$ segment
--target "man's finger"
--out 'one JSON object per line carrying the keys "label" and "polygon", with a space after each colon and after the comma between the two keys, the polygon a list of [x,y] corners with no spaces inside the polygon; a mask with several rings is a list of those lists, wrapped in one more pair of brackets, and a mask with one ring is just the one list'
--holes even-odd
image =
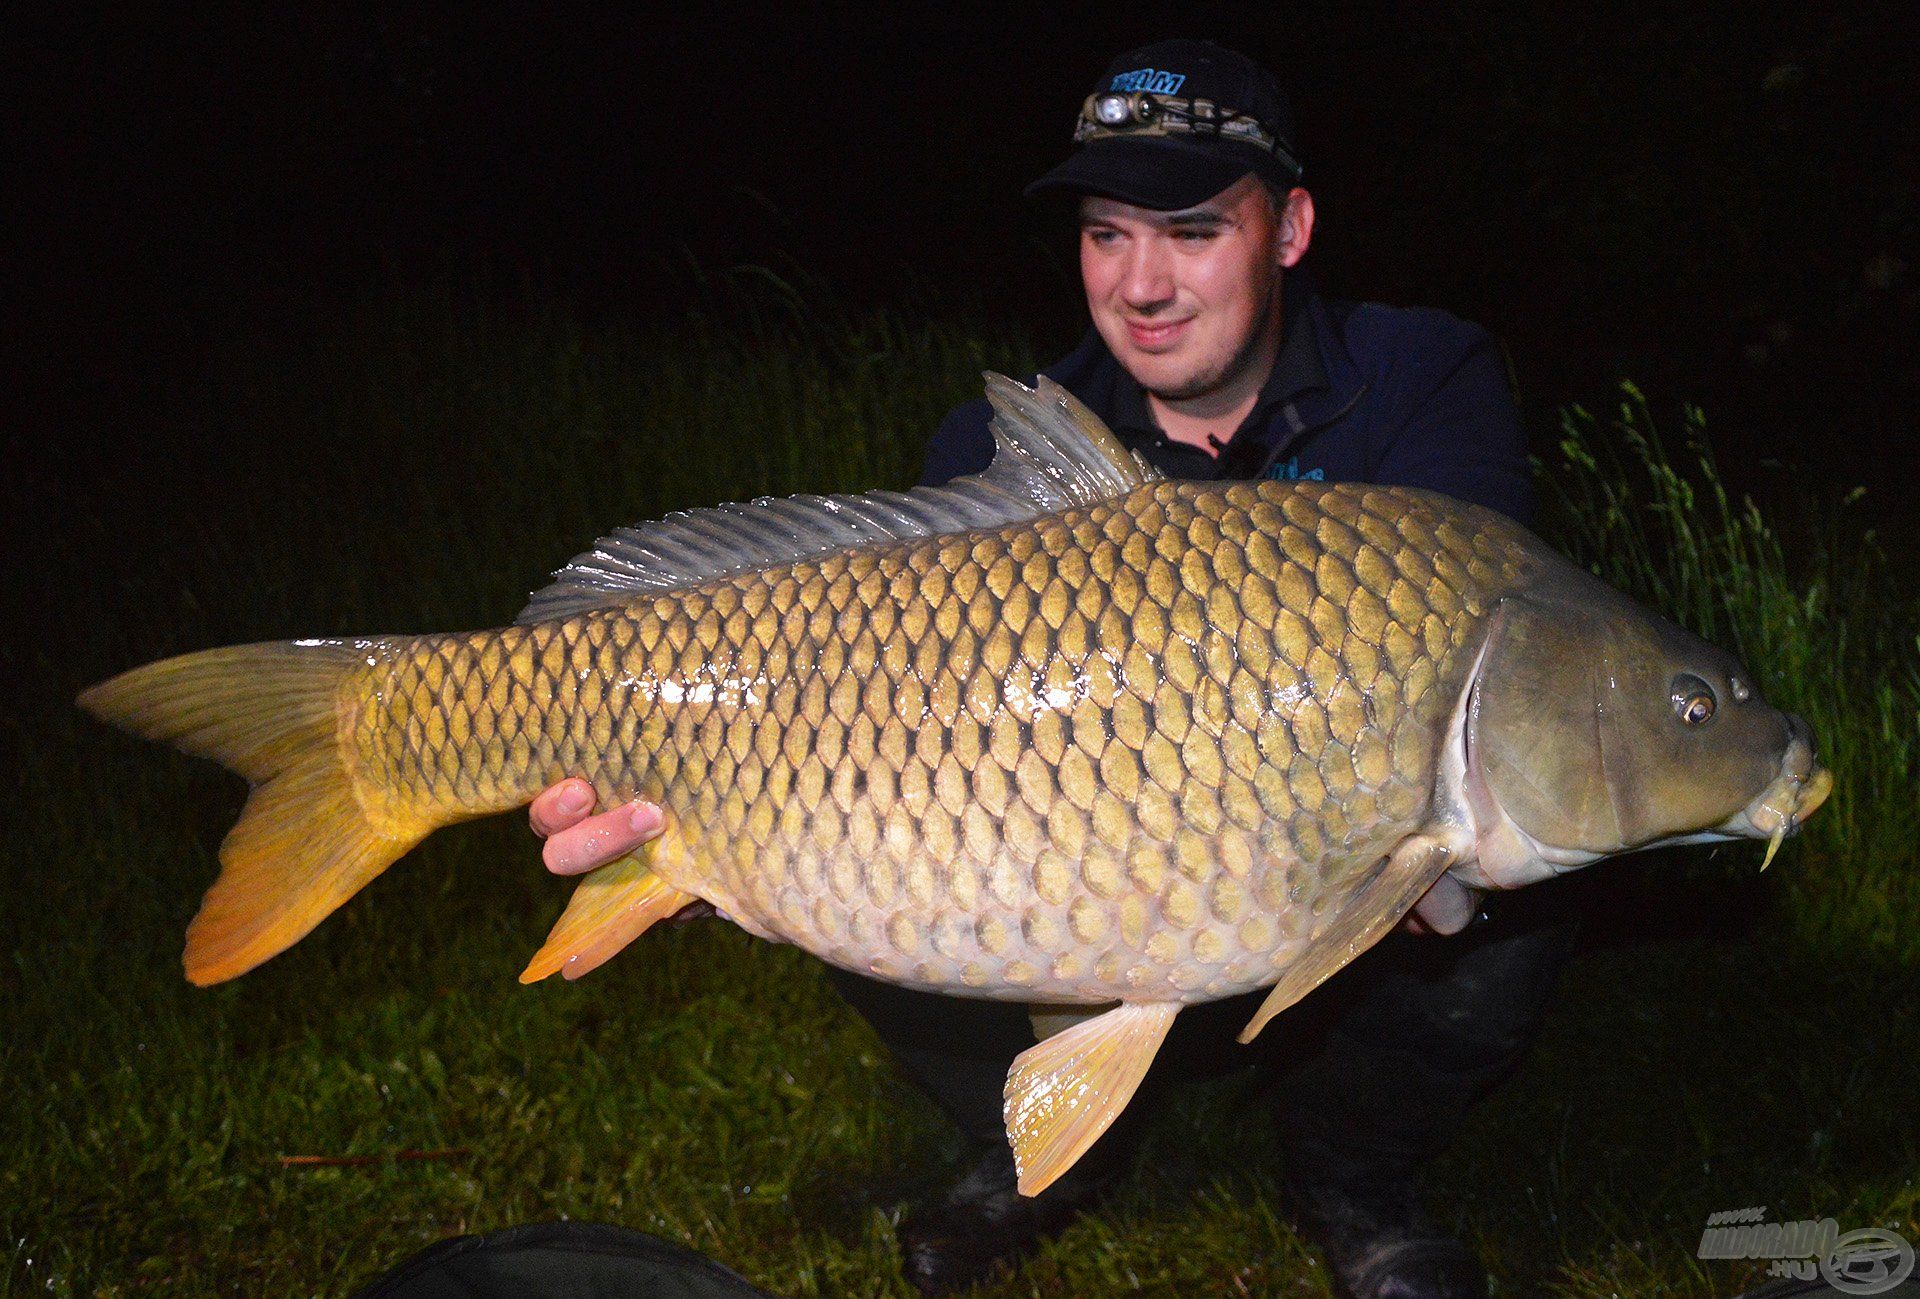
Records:
{"label": "man's finger", "polygon": [[596,797],[592,786],[584,779],[575,777],[561,781],[541,793],[530,806],[529,815],[534,832],[543,837],[548,837],[577,824],[592,812]]}
{"label": "man's finger", "polygon": [[590,817],[549,837],[543,849],[543,859],[549,871],[561,875],[577,875],[604,865],[624,855],[659,834],[663,824],[663,815],[657,806],[643,802],[631,802],[609,812]]}
{"label": "man's finger", "polygon": [[1475,892],[1449,875],[1443,875],[1416,904],[1407,918],[1407,926],[1411,931],[1451,935],[1462,931],[1473,918],[1478,907],[1478,898]]}

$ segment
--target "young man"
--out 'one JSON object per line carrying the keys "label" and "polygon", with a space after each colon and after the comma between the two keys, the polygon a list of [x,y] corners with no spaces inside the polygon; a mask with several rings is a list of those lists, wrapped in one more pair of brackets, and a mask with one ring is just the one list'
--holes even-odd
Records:
{"label": "young man", "polygon": [[[1431,488],[1529,520],[1533,504],[1523,438],[1498,351],[1484,331],[1440,312],[1323,300],[1299,267],[1313,236],[1314,203],[1300,181],[1289,108],[1273,76],[1242,56],[1206,42],[1169,41],[1120,56],[1082,107],[1074,154],[1027,192],[1068,194],[1078,201],[1081,269],[1093,326],[1077,350],[1045,372],[1082,399],[1129,444],[1173,478],[1301,478],[1381,482]],[[1425,900],[1408,928],[1459,932],[1456,937],[1392,937],[1282,1019],[1265,1051],[1231,1045],[1253,1005],[1228,1002],[1180,1017],[1151,1084],[1173,1069],[1285,1061],[1274,1105],[1286,1151],[1285,1187],[1303,1227],[1319,1242],[1344,1290],[1362,1298],[1484,1295],[1486,1279],[1469,1251],[1427,1220],[1414,1189],[1415,1168],[1444,1144],[1454,1119],[1516,1061],[1531,1036],[1569,942],[1566,925],[1528,925],[1514,908],[1469,926],[1472,908],[1459,890]],[[929,1294],[960,1288],[1064,1226],[1115,1178],[1148,1105],[1138,1102],[1083,1162],[1038,1198],[1020,1198],[1001,1122],[1002,1084],[1012,1058],[1033,1041],[1023,1007],[911,992],[835,970],[832,981],[891,1047],[900,1064],[978,1145],[976,1163],[944,1196],[912,1213],[899,1228],[908,1278]],[[658,832],[658,810],[639,804],[591,817],[593,793],[582,781],[552,788],[532,808],[550,869],[570,875],[607,862]],[[952,411],[932,439],[922,480],[933,484],[986,468],[993,449],[984,399]]]}

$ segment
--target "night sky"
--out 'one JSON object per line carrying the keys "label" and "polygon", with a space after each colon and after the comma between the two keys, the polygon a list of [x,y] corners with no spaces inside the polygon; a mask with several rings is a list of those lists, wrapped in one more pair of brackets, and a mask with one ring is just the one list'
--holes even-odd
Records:
{"label": "night sky", "polygon": [[119,408],[192,369],[193,338],[231,305],[451,280],[550,296],[583,311],[643,316],[676,310],[673,261],[801,263],[862,298],[890,300],[924,288],[1016,314],[1063,351],[1080,325],[1069,222],[1018,191],[1064,153],[1076,107],[1109,57],[1128,46],[1174,34],[1209,35],[1275,65],[1294,89],[1307,173],[1321,216],[1310,263],[1333,295],[1442,306],[1488,325],[1506,341],[1536,429],[1564,402],[1607,403],[1615,376],[1633,376],[1661,403],[1702,402],[1737,481],[1769,493],[1786,481],[1835,494],[1860,481],[1889,497],[1889,470],[1911,456],[1920,394],[1915,58],[1889,6],[1826,7],[1514,6],[1469,22],[1429,5],[1148,9],[1140,5],[1029,13],[891,6],[883,16],[661,18],[636,8],[344,7],[310,16],[179,13],[58,19],[13,42],[25,97],[9,274],[21,360],[11,440],[45,446],[128,418]]}

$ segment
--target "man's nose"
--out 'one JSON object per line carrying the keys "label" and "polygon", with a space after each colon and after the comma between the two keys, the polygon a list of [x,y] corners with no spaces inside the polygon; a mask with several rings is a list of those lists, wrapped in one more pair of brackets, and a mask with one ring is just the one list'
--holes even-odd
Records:
{"label": "man's nose", "polygon": [[1166,305],[1175,296],[1169,256],[1156,240],[1140,240],[1131,250],[1121,285],[1122,295],[1128,306],[1136,310],[1149,311]]}

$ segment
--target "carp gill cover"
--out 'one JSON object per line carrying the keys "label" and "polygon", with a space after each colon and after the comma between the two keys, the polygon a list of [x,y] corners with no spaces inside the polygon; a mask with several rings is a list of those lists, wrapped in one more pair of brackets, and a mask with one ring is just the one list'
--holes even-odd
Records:
{"label": "carp gill cover", "polygon": [[562,776],[585,775],[606,803],[641,796],[664,805],[668,829],[642,850],[587,876],[522,979],[590,971],[662,918],[702,899],[748,930],[856,971],[925,990],[1029,1002],[1040,1038],[1009,1074],[1005,1113],[1024,1193],[1035,1194],[1073,1163],[1127,1104],[1181,1006],[1271,986],[1243,1041],[1414,911],[1443,932],[1466,924],[1478,890],[1519,886],[1648,844],[1749,837],[1780,842],[1831,789],[1803,721],[1769,707],[1737,661],[1616,593],[1503,516],[1426,491],[1355,484],[1164,481],[1063,389],[988,376],[998,454],[988,471],[943,487],[719,506],[616,532],[562,570],[512,627],[471,633],[294,641],[210,650],[150,664],[87,690],[80,703],[106,721],[224,763],[254,784],[186,943],[186,976],[201,985],[236,977],[283,950],[438,826],[519,807]]}

